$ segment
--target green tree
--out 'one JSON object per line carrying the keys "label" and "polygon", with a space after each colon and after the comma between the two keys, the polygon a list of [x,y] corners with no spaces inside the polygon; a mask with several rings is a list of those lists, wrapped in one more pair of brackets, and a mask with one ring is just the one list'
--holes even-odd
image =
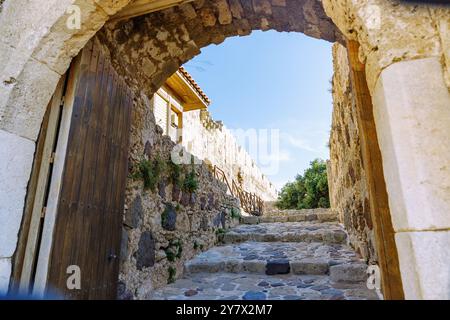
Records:
{"label": "green tree", "polygon": [[326,162],[320,159],[316,159],[310,163],[310,167],[306,169],[303,175],[297,175],[294,182],[287,183],[282,189],[277,202],[277,206],[281,209],[299,209],[322,208],[327,208],[330,206],[329,202],[328,183],[327,179]]}

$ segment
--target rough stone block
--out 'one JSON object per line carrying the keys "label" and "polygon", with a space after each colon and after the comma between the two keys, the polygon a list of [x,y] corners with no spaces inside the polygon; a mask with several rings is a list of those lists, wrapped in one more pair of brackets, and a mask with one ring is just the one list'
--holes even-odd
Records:
{"label": "rough stone block", "polygon": [[305,259],[301,261],[291,261],[290,264],[293,273],[295,274],[318,275],[323,275],[328,273],[329,266],[327,261],[322,260],[310,259]]}
{"label": "rough stone block", "polygon": [[262,274],[265,272],[266,268],[266,263],[265,261],[257,260],[247,260],[242,262],[242,269],[247,272]]}
{"label": "rough stone block", "polygon": [[226,267],[225,265],[226,272],[234,273],[238,273],[243,271],[243,266],[240,260],[227,260],[226,263]]}
{"label": "rough stone block", "polygon": [[117,299],[120,300],[133,300],[133,294],[126,288],[126,284],[122,281],[119,281],[117,288]]}
{"label": "rough stone block", "polygon": [[266,294],[262,292],[256,291],[248,291],[250,292],[246,292],[242,298],[244,300],[266,300]]}
{"label": "rough stone block", "polygon": [[[45,65],[32,59],[30,59],[22,68],[12,84],[7,89],[7,94],[2,93],[0,97],[0,114],[2,114],[0,121],[0,129],[16,134],[34,141],[36,140],[39,132],[46,107],[55,90],[60,75],[51,70]],[[8,73],[8,77],[12,75],[12,71]]]}
{"label": "rough stone block", "polygon": [[121,247],[120,248],[120,260],[122,263],[128,260],[128,242],[129,241],[128,232],[126,228],[124,227],[122,227],[122,228]]}
{"label": "rough stone block", "polygon": [[216,227],[220,227],[225,228],[226,219],[225,212],[219,212],[215,217],[213,221],[213,225]]}
{"label": "rough stone block", "polygon": [[142,199],[140,195],[137,195],[130,205],[129,208],[125,214],[125,219],[124,224],[131,228],[137,228],[139,225],[141,221],[143,213],[143,210]]}
{"label": "rough stone block", "polygon": [[177,219],[177,213],[175,210],[172,205],[167,205],[165,209],[161,215],[161,221],[162,227],[166,230],[170,231],[174,231],[176,229]]}
{"label": "rough stone block", "polygon": [[103,9],[109,16],[113,15],[119,11],[127,5],[132,0],[96,0],[97,5]]}
{"label": "rough stone block", "polygon": [[138,245],[138,249],[134,255],[136,259],[136,269],[141,270],[144,268],[153,266],[155,262],[155,239],[150,231],[144,231],[141,235]]}
{"label": "rough stone block", "polygon": [[259,14],[270,15],[272,14],[272,8],[270,2],[267,0],[252,0],[253,8],[255,12],[255,13]]}
{"label": "rough stone block", "polygon": [[443,143],[449,140],[450,132],[450,93],[444,82],[442,64],[437,57],[395,63],[382,71],[373,95],[374,107],[374,115],[383,163],[384,174],[393,224],[394,231],[446,229],[450,229],[450,198],[448,194],[450,187],[450,143]]}
{"label": "rough stone block", "polygon": [[399,256],[400,268],[402,272],[402,280],[406,299],[435,299],[450,300],[450,279],[449,275],[450,257],[450,231],[425,231],[423,232],[404,232],[395,234],[396,243]]}
{"label": "rough stone block", "polygon": [[34,142],[7,132],[0,130],[0,258],[12,257],[16,248],[18,234],[23,213],[24,203],[34,155],[35,146]]}
{"label": "rough stone block", "polygon": [[339,244],[346,243],[347,237],[347,235],[345,231],[341,230],[334,230],[336,231],[326,232],[323,235],[323,239],[324,243],[333,244]]}
{"label": "rough stone block", "polygon": [[256,216],[242,216],[241,219],[241,223],[246,224],[258,224],[260,222],[260,218]]}
{"label": "rough stone block", "polygon": [[189,274],[190,273],[203,273],[201,272],[210,273],[215,273],[219,272],[224,271],[225,267],[225,263],[222,261],[190,261],[185,264],[185,273]]}
{"label": "rough stone block", "polygon": [[290,271],[290,265],[288,260],[284,259],[279,259],[277,260],[271,260],[267,262],[266,267],[266,272],[264,272],[268,275],[283,274],[288,274]]}
{"label": "rough stone block", "polygon": [[337,282],[358,282],[367,280],[367,271],[368,265],[361,263],[356,264],[350,263],[346,263],[348,264],[343,264],[331,266],[329,270],[331,280]]}
{"label": "rough stone block", "polygon": [[243,9],[239,1],[240,0],[229,0],[230,10],[234,18],[241,19],[243,14]]}
{"label": "rough stone block", "polygon": [[203,25],[206,27],[210,27],[215,25],[217,20],[217,19],[212,9],[208,8],[205,8],[200,11],[200,15],[202,19]]}
{"label": "rough stone block", "polygon": [[228,5],[227,0],[217,0],[215,3],[216,6],[218,10],[219,15],[218,18],[219,23],[223,25],[230,24],[232,21],[232,14]]}
{"label": "rough stone block", "polygon": [[12,268],[11,263],[11,259],[9,258],[0,258],[0,295],[7,293],[9,285],[11,272]]}
{"label": "rough stone block", "polygon": [[223,236],[223,242],[226,243],[234,243],[241,242],[245,240],[245,236],[241,234],[234,232],[231,231],[226,233]]}
{"label": "rough stone block", "polygon": [[43,19],[51,28],[51,32],[42,32],[42,39],[35,39],[40,41],[36,43],[37,47],[33,52],[33,57],[37,60],[43,62],[53,70],[59,74],[63,74],[67,69],[71,61],[92,37],[102,27],[109,17],[108,14],[97,6],[91,1],[83,1],[79,0],[73,1],[81,10],[81,21],[80,25],[81,29],[75,29],[68,28],[67,22],[70,16],[65,11],[69,6],[62,7],[63,3],[69,1],[63,0],[49,10],[54,15],[47,20],[47,16]]}

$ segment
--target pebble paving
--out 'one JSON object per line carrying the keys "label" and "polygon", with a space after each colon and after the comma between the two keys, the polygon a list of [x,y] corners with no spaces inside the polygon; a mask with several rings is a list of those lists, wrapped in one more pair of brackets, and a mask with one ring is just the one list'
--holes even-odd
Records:
{"label": "pebble paving", "polygon": [[179,280],[174,283],[154,292],[152,299],[157,300],[371,300],[378,299],[376,294],[373,290],[368,290],[364,283],[334,283],[326,276],[319,276],[305,275],[301,276],[289,275],[283,275],[269,276],[254,274],[242,274],[220,273],[215,274],[207,273],[198,273]]}
{"label": "pebble paving", "polygon": [[355,253],[346,246],[335,244],[329,245],[317,242],[308,243],[304,242],[293,243],[285,242],[243,242],[245,243],[227,245],[213,248],[199,255],[185,264],[185,273],[214,272],[229,272],[236,273],[240,272],[263,273],[267,273],[267,266],[275,262],[288,264],[290,268],[289,273],[301,274],[306,272],[317,274],[326,274],[330,266],[348,263],[362,263]]}
{"label": "pebble paving", "polygon": [[327,219],[328,223],[319,219],[311,221],[291,222],[277,222],[240,225],[225,233],[223,237],[224,245],[212,248],[202,253],[186,263],[184,267],[184,276],[174,283],[154,291],[151,299],[160,300],[331,300],[355,300],[378,299],[376,292],[366,287],[366,265],[347,244],[347,235],[340,225]]}

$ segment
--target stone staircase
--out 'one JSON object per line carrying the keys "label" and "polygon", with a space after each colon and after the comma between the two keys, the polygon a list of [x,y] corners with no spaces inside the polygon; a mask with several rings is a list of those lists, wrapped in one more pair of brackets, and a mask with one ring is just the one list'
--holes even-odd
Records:
{"label": "stone staircase", "polygon": [[221,235],[223,245],[211,248],[186,263],[183,278],[170,285],[155,291],[151,299],[231,299],[257,300],[266,299],[377,299],[376,293],[366,288],[366,265],[347,244],[347,234],[337,222],[335,213],[322,209],[319,211],[303,210],[284,212],[277,212],[261,218],[255,217],[243,217],[240,225]]}

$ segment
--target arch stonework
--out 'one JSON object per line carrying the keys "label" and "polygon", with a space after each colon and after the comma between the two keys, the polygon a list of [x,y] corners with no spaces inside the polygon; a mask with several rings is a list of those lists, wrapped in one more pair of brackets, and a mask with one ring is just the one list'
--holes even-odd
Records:
{"label": "arch stonework", "polygon": [[[124,21],[114,22],[105,26],[99,34],[102,41],[110,48],[115,48],[110,53],[118,69],[122,68],[121,73],[127,76],[130,83],[140,80],[146,94],[150,96],[164,83],[165,79],[176,71],[183,64],[199,53],[200,49],[211,44],[219,45],[228,37],[249,35],[253,30],[272,30],[292,32],[301,32],[307,35],[332,42],[343,41],[341,34],[323,11],[320,1],[315,0],[297,1],[273,1],[273,5],[268,1],[231,1],[229,6],[225,0],[216,1],[196,1],[177,7],[170,8],[162,11]],[[124,71],[123,65],[130,69]]]}
{"label": "arch stonework", "polygon": [[[116,48],[109,53],[131,85],[140,79],[146,95],[150,96],[179,66],[199,53],[202,47],[223,42],[227,37],[248,35],[253,30],[293,31],[329,41],[357,40],[360,44],[360,60],[365,63],[368,86],[373,98],[375,118],[395,231],[404,282],[411,283],[405,289],[406,297],[419,298],[450,295],[447,289],[432,289],[427,280],[439,281],[439,270],[444,270],[450,254],[442,249],[448,243],[450,222],[447,213],[450,206],[448,177],[450,166],[445,166],[450,158],[450,147],[442,146],[450,130],[449,104],[450,27],[449,10],[401,6],[389,0],[344,1],[322,0],[198,0],[141,17],[107,24],[97,36],[104,42]],[[8,281],[12,257],[15,251],[36,141],[45,109],[61,75],[65,73],[72,59],[112,16],[128,4],[130,0],[63,0],[41,1],[7,0],[0,6],[0,81],[0,229],[0,278],[3,284]],[[80,30],[69,30],[66,25],[68,14],[66,10],[71,4],[81,7],[82,21]],[[433,270],[421,255],[429,242],[439,243],[430,251],[440,259]],[[422,219],[414,200],[418,193],[423,193],[430,198],[417,197],[425,202],[426,219]],[[427,96],[417,91],[417,75],[422,81],[428,81]],[[428,147],[433,157],[420,151]],[[368,19],[375,14],[381,14],[378,20]],[[414,191],[406,187],[412,184],[418,186]],[[420,175],[413,174],[418,167]],[[405,140],[405,131],[409,138]]]}

